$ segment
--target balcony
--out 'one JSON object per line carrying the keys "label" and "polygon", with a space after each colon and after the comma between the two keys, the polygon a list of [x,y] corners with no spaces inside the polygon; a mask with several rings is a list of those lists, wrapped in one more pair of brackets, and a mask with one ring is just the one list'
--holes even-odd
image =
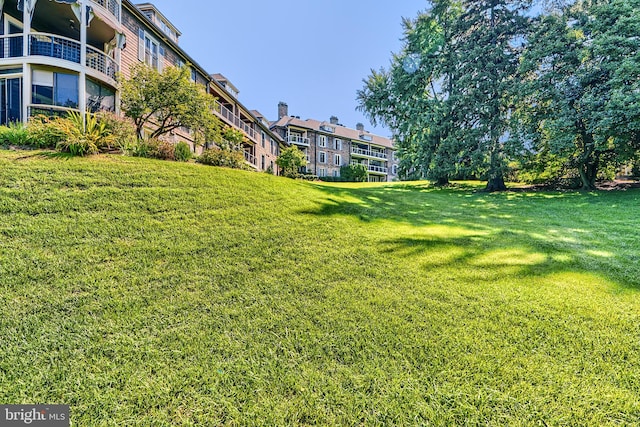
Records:
{"label": "balcony", "polygon": [[241,118],[219,102],[215,100],[215,106],[214,111],[220,115],[227,123],[239,129],[249,136],[253,141],[258,141],[256,133],[254,129],[248,124],[244,122]]}
{"label": "balcony", "polygon": [[368,157],[378,159],[382,159],[386,160],[388,158],[387,157],[386,153],[377,151],[366,150],[355,147],[351,147],[351,153],[358,156]]}
{"label": "balcony", "polygon": [[289,135],[287,138],[287,142],[298,145],[308,147],[310,146],[309,138],[305,138],[301,136],[295,135]]}
{"label": "balcony", "polygon": [[245,161],[251,165],[257,168],[257,160],[255,156],[250,153],[246,151],[244,151],[244,153]]}
{"label": "balcony", "polygon": [[114,0],[92,0],[92,2],[98,4],[111,13],[117,22],[120,22],[120,1]]}
{"label": "balcony", "polygon": [[118,67],[114,59],[110,57],[103,52],[96,49],[88,45],[87,48],[86,65],[90,68],[95,70],[109,77],[114,80],[116,79],[116,74],[118,71]]}
{"label": "balcony", "polygon": [[355,162],[351,162],[352,165],[356,165],[361,164],[365,166],[366,167],[368,172],[370,172],[378,174],[384,174],[384,175],[388,174],[388,168],[386,167],[374,165],[369,165],[362,163]]}
{"label": "balcony", "polygon": [[[81,45],[78,41],[64,37],[56,35],[44,33],[31,33],[29,36],[29,55],[60,59],[71,63],[80,64]],[[87,45],[86,50],[87,55],[86,66],[97,71],[115,81],[115,79],[118,67],[114,59],[110,57],[103,52]],[[0,36],[0,59],[5,58],[19,58],[23,57],[23,35],[8,35],[6,36]]]}
{"label": "balcony", "polygon": [[64,37],[45,33],[33,33],[29,35],[29,56],[43,56],[53,58],[61,59],[79,64],[80,60],[81,45],[78,41]]}

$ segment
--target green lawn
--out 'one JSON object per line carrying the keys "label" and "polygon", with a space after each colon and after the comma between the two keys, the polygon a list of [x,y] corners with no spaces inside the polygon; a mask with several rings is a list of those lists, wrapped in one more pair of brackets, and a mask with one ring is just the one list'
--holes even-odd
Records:
{"label": "green lawn", "polygon": [[0,403],[63,403],[71,405],[73,426],[252,425],[554,425],[640,425],[640,191],[488,194],[475,191],[473,185],[437,190],[425,184],[313,184],[248,172],[116,156],[79,159],[50,154],[0,151]]}

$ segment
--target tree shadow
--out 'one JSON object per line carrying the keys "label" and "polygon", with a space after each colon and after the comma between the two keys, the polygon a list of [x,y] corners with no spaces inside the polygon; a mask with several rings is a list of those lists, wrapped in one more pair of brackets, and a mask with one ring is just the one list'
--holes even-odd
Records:
{"label": "tree shadow", "polygon": [[633,203],[640,199],[640,190],[631,190],[622,195],[576,192],[512,192],[493,194],[476,191],[472,188],[436,188],[426,185],[399,184],[386,186],[355,188],[321,185],[315,186],[328,196],[315,202],[316,207],[302,211],[306,215],[335,217],[349,216],[371,225],[378,221],[382,226],[389,222],[409,226],[403,235],[380,241],[378,245],[382,253],[393,253],[420,259],[431,253],[447,252],[455,256],[432,257],[424,266],[426,270],[441,268],[447,265],[458,265],[471,271],[484,271],[484,277],[491,277],[490,270],[497,276],[506,271],[515,276],[524,275],[544,276],[564,272],[591,272],[609,279],[622,288],[640,290],[640,263],[630,261],[628,254],[618,249],[616,239],[628,239],[631,246],[638,241],[637,227],[633,228],[633,213],[615,211],[618,217],[608,222],[613,227],[622,222],[633,234],[610,237],[600,228],[607,225],[591,219],[593,214],[625,201]]}
{"label": "tree shadow", "polygon": [[54,151],[36,151],[36,152],[18,157],[14,160],[19,161],[19,160],[38,159],[43,159],[64,160],[72,160],[75,156],[70,153]]}

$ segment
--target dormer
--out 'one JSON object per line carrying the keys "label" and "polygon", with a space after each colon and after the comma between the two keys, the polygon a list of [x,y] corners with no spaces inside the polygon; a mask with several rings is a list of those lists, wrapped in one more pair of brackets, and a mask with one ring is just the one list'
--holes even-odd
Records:
{"label": "dormer", "polygon": [[136,7],[157,27],[171,40],[175,43],[178,44],[181,33],[153,4],[149,3],[136,4]]}
{"label": "dormer", "polygon": [[324,123],[320,125],[320,130],[330,133],[335,133],[336,128],[333,126]]}
{"label": "dormer", "polygon": [[217,81],[225,90],[235,98],[237,99],[239,94],[239,91],[226,77],[219,73],[215,73],[217,74],[212,74],[210,77]]}

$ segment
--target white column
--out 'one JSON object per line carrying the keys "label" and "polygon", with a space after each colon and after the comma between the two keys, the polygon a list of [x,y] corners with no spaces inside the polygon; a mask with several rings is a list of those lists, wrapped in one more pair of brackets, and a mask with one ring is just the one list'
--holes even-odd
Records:
{"label": "white column", "polygon": [[31,71],[31,67],[29,63],[29,46],[30,44],[29,35],[31,31],[31,11],[27,0],[25,0],[23,10],[23,67],[22,110],[22,121],[26,123],[28,119],[28,106],[31,102],[31,90],[32,92],[31,84],[32,78]]}
{"label": "white column", "polygon": [[81,71],[79,75],[79,103],[78,107],[83,118],[83,123],[86,118],[84,113],[87,111],[86,98],[86,72],[85,72],[87,52],[87,7],[84,0],[80,2],[81,7],[80,20],[80,67]]}

